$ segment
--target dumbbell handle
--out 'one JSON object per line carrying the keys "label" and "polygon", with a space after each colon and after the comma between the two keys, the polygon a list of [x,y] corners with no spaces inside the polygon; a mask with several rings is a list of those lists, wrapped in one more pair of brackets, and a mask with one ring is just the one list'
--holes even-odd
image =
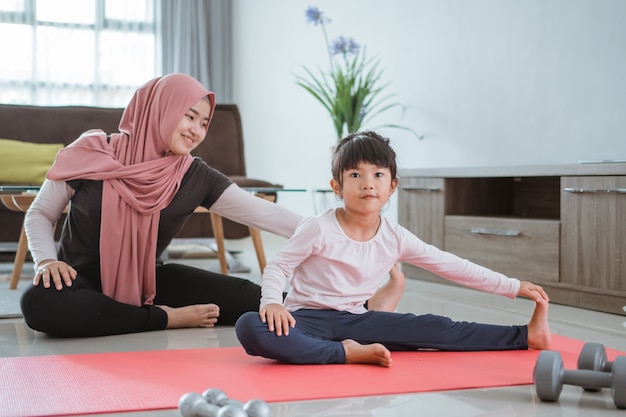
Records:
{"label": "dumbbell handle", "polygon": [[614,362],[612,361],[605,361],[599,370],[605,372],[611,372]]}
{"label": "dumbbell handle", "polygon": [[589,370],[564,370],[562,374],[561,381],[563,384],[579,386],[587,388],[606,388],[611,387],[612,381],[611,382],[612,375],[611,373]]}

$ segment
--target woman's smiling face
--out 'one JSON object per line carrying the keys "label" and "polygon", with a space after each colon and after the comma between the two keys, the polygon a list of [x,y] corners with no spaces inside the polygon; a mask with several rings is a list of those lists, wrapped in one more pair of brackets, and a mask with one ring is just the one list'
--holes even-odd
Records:
{"label": "woman's smiling face", "polygon": [[209,102],[203,98],[191,107],[185,114],[176,128],[170,140],[170,150],[173,154],[180,155],[187,155],[197,147],[205,138],[209,124],[211,112],[211,106]]}

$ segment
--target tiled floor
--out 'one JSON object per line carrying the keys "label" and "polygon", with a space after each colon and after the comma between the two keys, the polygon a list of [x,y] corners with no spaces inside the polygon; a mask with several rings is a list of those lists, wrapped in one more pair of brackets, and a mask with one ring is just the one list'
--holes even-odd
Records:
{"label": "tiled floor", "polygon": [[[617,410],[614,406],[610,390],[605,389],[598,393],[590,393],[573,386],[565,386],[558,403],[543,403],[536,396],[532,385],[506,388],[450,391],[444,392],[271,404],[273,417],[317,416],[357,416],[361,417],[422,416],[504,416],[508,417],[553,416],[625,416],[626,410]],[[187,329],[100,338],[63,340],[51,339],[28,328],[21,319],[1,319],[0,324],[0,356],[27,356],[57,354],[160,349],[205,348],[234,346],[239,344],[232,328],[218,328],[207,330]],[[525,299],[512,300],[453,286],[409,280],[399,311],[419,313],[436,313],[463,320],[509,324],[526,322],[534,305]],[[550,312],[550,324],[554,333],[583,340],[602,343],[611,348],[626,351],[626,317],[606,314],[552,304]],[[252,268],[251,274],[244,275],[255,281],[259,279],[254,252],[248,239],[228,243],[229,249],[244,249],[239,259]],[[115,414],[127,416],[179,416],[177,409],[137,413]],[[270,235],[264,235],[267,253],[270,257],[282,241]],[[216,269],[215,261],[196,260],[188,262]],[[28,281],[21,281],[20,286],[28,285]]]}

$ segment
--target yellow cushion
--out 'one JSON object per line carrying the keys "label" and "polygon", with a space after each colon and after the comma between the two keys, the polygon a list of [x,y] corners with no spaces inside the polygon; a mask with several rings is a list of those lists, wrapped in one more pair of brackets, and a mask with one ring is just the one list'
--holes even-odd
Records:
{"label": "yellow cushion", "polygon": [[7,139],[0,139],[0,183],[8,184],[27,185],[40,185],[45,180],[45,176],[48,170],[54,161],[58,150],[64,147],[64,144],[43,144]]}

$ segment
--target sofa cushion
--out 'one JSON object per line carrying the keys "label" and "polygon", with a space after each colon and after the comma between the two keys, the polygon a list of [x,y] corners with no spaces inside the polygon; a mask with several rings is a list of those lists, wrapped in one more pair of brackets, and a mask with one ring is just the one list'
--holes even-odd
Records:
{"label": "sofa cushion", "polygon": [[5,184],[28,185],[39,185],[45,180],[45,176],[48,170],[53,163],[59,149],[63,148],[64,144],[43,144],[7,139],[0,139],[0,183]]}

